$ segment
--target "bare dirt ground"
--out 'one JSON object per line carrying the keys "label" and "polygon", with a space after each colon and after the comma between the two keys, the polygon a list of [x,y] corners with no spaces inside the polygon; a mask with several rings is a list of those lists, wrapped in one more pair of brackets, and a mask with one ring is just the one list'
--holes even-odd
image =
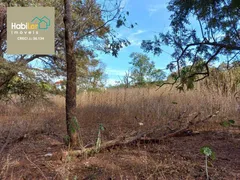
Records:
{"label": "bare dirt ground", "polygon": [[[102,152],[92,157],[72,158],[66,162],[62,162],[60,158],[57,154],[61,154],[62,150],[67,150],[67,148],[63,143],[62,139],[57,135],[38,132],[13,141],[5,147],[1,155],[0,163],[1,173],[0,179],[79,179],[84,179],[88,180],[99,179],[157,179],[206,179],[204,167],[204,157],[199,151],[202,146],[209,145],[216,153],[216,160],[209,162],[209,174],[212,179],[218,180],[222,179],[229,180],[240,179],[240,136],[239,132],[235,133],[211,131],[213,132],[200,132],[200,134],[170,138],[159,143],[151,144],[141,144],[137,143],[122,147],[117,148]],[[51,152],[54,155],[50,157]]]}
{"label": "bare dirt ground", "polygon": [[[64,98],[55,96],[52,104],[37,104],[28,107],[0,104],[0,180],[36,180],[40,179],[57,180],[108,180],[112,179],[121,180],[153,180],[157,179],[164,180],[205,180],[205,158],[200,152],[200,147],[209,146],[216,154],[216,160],[209,162],[209,173],[211,180],[240,180],[240,125],[239,112],[235,110],[234,98],[230,96],[223,96],[205,91],[193,91],[179,94],[167,91],[163,94],[155,89],[122,89],[109,91],[102,93],[95,93],[79,94],[78,101],[77,118],[79,122],[83,145],[94,144],[98,135],[99,123],[103,124],[106,129],[102,134],[102,141],[104,142],[118,138],[133,131],[144,132],[156,127],[164,128],[151,134],[151,138],[158,139],[167,134],[169,130],[180,129],[188,122],[204,122],[195,126],[191,129],[199,133],[168,138],[157,143],[136,143],[114,148],[101,152],[90,157],[68,158],[63,162],[61,158],[62,151],[67,151],[68,147],[64,145],[63,139],[67,135],[66,130]],[[230,120],[235,120],[234,127],[222,127],[219,123]],[[207,118],[207,121],[202,121]]]}

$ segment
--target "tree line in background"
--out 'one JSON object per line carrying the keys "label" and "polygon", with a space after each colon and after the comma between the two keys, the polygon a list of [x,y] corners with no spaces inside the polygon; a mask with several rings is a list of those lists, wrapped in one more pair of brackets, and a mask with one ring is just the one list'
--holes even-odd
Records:
{"label": "tree line in background", "polygon": [[126,88],[133,87],[143,87],[151,85],[155,85],[159,84],[163,82],[166,76],[164,71],[160,69],[156,68],[155,64],[146,54],[134,52],[135,53],[131,53],[130,58],[132,59],[129,63],[131,66],[129,70],[125,72],[125,74],[121,79],[120,77],[120,82],[116,85],[112,86],[112,88],[117,87],[117,88],[122,87]]}
{"label": "tree line in background", "polygon": [[[66,61],[64,57],[63,39],[64,37],[64,22],[63,7],[61,1],[51,1],[41,0],[37,2],[24,2],[16,0],[9,1],[3,0],[0,7],[0,42],[1,48],[0,55],[0,98],[5,100],[11,99],[11,95],[17,94],[21,96],[23,100],[43,97],[48,93],[61,93],[65,91],[66,79]],[[172,56],[175,60],[169,63],[167,68],[171,73],[172,78],[166,78],[174,81],[164,81],[164,84],[174,84],[180,90],[193,88],[195,82],[211,75],[210,68],[211,64],[218,60],[224,61],[228,64],[239,65],[239,44],[240,40],[239,35],[239,3],[234,0],[222,3],[222,0],[207,3],[201,0],[190,0],[186,1],[174,0],[170,0],[168,7],[169,11],[172,12],[171,23],[172,30],[165,34],[161,33],[152,40],[144,40],[142,43],[142,49],[146,52],[153,52],[156,56],[162,52],[161,46],[164,45],[172,46],[174,50]],[[74,55],[76,59],[77,73],[77,83],[79,91],[86,89],[92,90],[102,88],[106,82],[105,66],[97,57],[94,51],[99,50],[117,56],[118,50],[125,45],[129,45],[128,39],[119,39],[115,37],[109,23],[115,21],[117,27],[126,26],[126,18],[130,12],[123,12],[119,2],[110,11],[101,11],[102,8],[107,8],[107,3],[100,5],[94,1],[88,0],[83,1],[77,0],[73,5],[74,12],[72,21],[74,25],[72,29],[74,33]],[[52,6],[56,7],[56,39],[55,43],[57,56],[40,55],[34,55],[32,56],[22,55],[11,57],[6,56],[6,7],[9,6]],[[122,87],[142,86],[154,84],[161,85],[165,77],[164,72],[156,68],[154,63],[148,58],[146,54],[136,53],[132,53],[130,57],[132,60],[130,63],[132,67],[128,70],[117,86]],[[188,18],[192,12],[199,25],[201,31],[200,36],[196,30],[188,27]],[[53,84],[52,80],[60,77],[64,81],[61,81],[63,89],[56,88]],[[32,67],[31,62],[36,60],[41,60],[43,68]],[[130,29],[134,25],[129,25]]]}
{"label": "tree line in background", "polygon": [[[156,69],[154,62],[150,61],[147,55],[139,53],[132,53],[131,56],[134,59],[129,63],[133,66],[126,73],[124,77],[121,79],[120,83],[111,88],[115,88],[146,87],[154,87],[159,86],[161,87],[166,84],[173,86],[177,83],[176,88],[179,84],[186,83],[185,89],[177,89],[181,91],[184,90],[188,90],[196,88],[205,88],[209,91],[216,91],[218,94],[227,95],[235,94],[234,93],[239,90],[240,86],[240,62],[236,61],[229,63],[222,62],[219,66],[209,66],[209,76],[201,81],[197,82],[193,82],[195,78],[201,78],[201,75],[196,75],[193,79],[183,78],[178,78],[178,74],[177,71],[170,72],[167,76],[167,73],[160,69]],[[195,64],[194,68],[190,65],[184,67],[180,69],[182,75],[186,76],[186,74],[192,71],[204,72],[202,65],[204,63],[204,59]]]}

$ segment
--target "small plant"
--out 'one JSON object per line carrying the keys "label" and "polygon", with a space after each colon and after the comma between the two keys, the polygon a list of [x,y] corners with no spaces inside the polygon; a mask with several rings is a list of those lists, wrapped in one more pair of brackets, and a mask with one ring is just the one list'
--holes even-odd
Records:
{"label": "small plant", "polygon": [[207,180],[209,180],[208,167],[208,157],[210,157],[213,161],[215,158],[215,154],[210,147],[206,146],[205,146],[201,148],[200,151],[204,156],[205,154],[205,168]]}
{"label": "small plant", "polygon": [[235,121],[233,120],[227,120],[229,121],[224,121],[219,124],[224,127],[229,127],[235,124]]}
{"label": "small plant", "polygon": [[105,129],[103,125],[101,123],[99,126],[98,133],[98,137],[96,143],[96,147],[95,151],[98,152],[100,151],[101,143],[101,131],[104,131]]}
{"label": "small plant", "polygon": [[80,128],[78,121],[76,117],[73,117],[71,121],[70,128],[70,129],[72,133],[79,132]]}
{"label": "small plant", "polygon": [[66,134],[63,138],[64,143],[67,145],[68,145],[70,141],[70,137],[67,135]]}

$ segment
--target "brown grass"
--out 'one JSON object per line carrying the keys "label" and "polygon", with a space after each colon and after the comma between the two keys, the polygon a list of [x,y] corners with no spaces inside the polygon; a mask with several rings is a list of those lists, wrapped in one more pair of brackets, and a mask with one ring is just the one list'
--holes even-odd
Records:
{"label": "brown grass", "polygon": [[[183,93],[176,92],[175,89],[171,91],[166,87],[157,91],[153,88],[114,89],[99,93],[93,93],[93,92],[82,94],[78,96],[78,117],[80,124],[86,133],[91,134],[97,130],[99,122],[104,124],[111,139],[117,135],[141,128],[143,129],[147,129],[157,125],[165,124],[175,120],[185,112],[186,116],[195,112],[199,112],[202,114],[198,118],[202,118],[217,111],[220,111],[217,117],[212,118],[210,124],[213,123],[225,120],[238,118],[238,114],[236,110],[236,103],[233,96],[224,97],[220,95],[201,90],[201,91],[196,90]],[[140,126],[139,123],[143,123],[143,126]]]}
{"label": "brown grass", "polygon": [[[91,92],[79,94],[77,101],[78,105],[77,112],[77,116],[81,129],[81,133],[84,144],[95,143],[99,124],[102,123],[106,129],[103,133],[103,139],[104,141],[116,138],[118,136],[134,130],[146,130],[155,126],[170,124],[175,127],[180,126],[178,119],[184,120],[189,114],[196,113],[200,113],[200,119],[218,111],[218,115],[214,117],[206,124],[196,127],[197,131],[209,131],[224,130],[218,123],[222,121],[232,119],[239,123],[239,115],[236,109],[236,103],[233,96],[223,96],[203,89],[184,92],[180,93],[175,90],[169,91],[170,87],[164,87],[157,91],[153,88],[110,89],[104,92]],[[42,171],[37,159],[38,153],[46,154],[49,151],[59,151],[64,147],[62,139],[66,135],[64,98],[59,96],[50,97],[51,103],[45,103],[41,102],[22,107],[18,104],[0,104],[0,148],[6,143],[6,137],[10,134],[10,139],[5,149],[2,154],[0,168],[11,169],[10,166],[20,166],[22,159],[26,159],[23,162],[32,162],[27,166],[23,166],[21,170],[15,169],[18,173],[23,173],[24,168],[29,170],[28,173],[31,173],[30,167],[35,168],[30,165],[34,163],[38,171],[38,177],[43,177],[49,175],[49,171]],[[48,169],[60,179],[67,174],[74,179],[73,173],[80,171],[83,173],[81,177],[88,176],[90,171],[97,177],[99,172],[103,178],[103,174],[110,169],[113,177],[126,179],[127,175],[131,179],[156,179],[158,174],[161,178],[159,179],[169,179],[177,176],[171,176],[177,165],[185,164],[189,169],[191,162],[198,166],[197,162],[182,161],[177,157],[174,161],[176,165],[171,166],[171,158],[169,154],[166,155],[166,160],[157,160],[159,149],[158,145],[145,150],[146,146],[137,148],[128,147],[119,151],[121,159],[111,157],[111,153],[97,155],[95,159],[85,160],[80,162],[73,161],[68,165],[55,161],[50,163]],[[1,172],[0,177],[7,177],[14,176],[14,171]],[[26,147],[26,143],[31,146],[32,151],[25,154],[22,153],[23,149],[19,147]],[[60,145],[55,146],[49,150],[47,146],[52,146],[52,141],[49,137],[58,141]],[[118,151],[113,152],[114,156],[118,156]],[[88,166],[83,164],[87,162],[91,164]],[[56,163],[62,164],[56,168]],[[193,166],[191,171],[197,171]],[[62,174],[62,167],[66,173]],[[161,145],[161,148],[170,148]],[[79,169],[75,166],[79,163]],[[183,168],[185,172],[186,176],[187,170]],[[65,167],[72,168],[72,171]],[[128,163],[129,168],[125,167]],[[164,158],[162,155],[158,158]],[[111,160],[117,161],[111,163]],[[175,146],[180,146],[181,143]]]}

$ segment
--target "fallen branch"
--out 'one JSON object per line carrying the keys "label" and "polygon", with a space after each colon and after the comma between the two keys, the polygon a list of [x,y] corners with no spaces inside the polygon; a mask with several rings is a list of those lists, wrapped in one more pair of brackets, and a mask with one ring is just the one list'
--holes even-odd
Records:
{"label": "fallen branch", "polygon": [[[114,147],[122,146],[127,145],[134,143],[138,141],[142,142],[146,141],[150,142],[159,142],[165,139],[178,136],[187,131],[192,127],[199,124],[204,122],[209,119],[217,115],[218,111],[214,114],[212,114],[194,123],[193,122],[200,114],[201,113],[196,113],[194,117],[187,121],[185,126],[180,129],[177,129],[168,133],[168,134],[161,137],[157,139],[150,139],[142,138],[148,136],[153,133],[163,130],[167,128],[167,126],[159,126],[143,132],[138,132],[134,131],[129,134],[117,138],[113,140],[108,141],[102,144],[99,150],[99,152],[104,151],[102,150],[110,149]],[[62,161],[66,160],[68,156],[75,156],[80,157],[85,155],[88,156],[94,155],[96,153],[96,149],[95,147],[91,147],[89,148],[85,148],[80,150],[68,151],[63,151],[62,156]],[[187,116],[191,118],[192,115]]]}
{"label": "fallen branch", "polygon": [[[159,126],[148,131],[142,132],[138,132],[134,131],[129,134],[117,138],[113,140],[108,141],[104,143],[100,146],[99,151],[100,152],[107,149],[110,149],[117,146],[122,146],[130,144],[135,142],[143,137],[148,135],[156,131],[157,130],[159,130]],[[94,147],[81,149],[82,150],[67,151],[63,151],[61,159],[64,161],[66,160],[68,156],[78,156],[76,157],[85,156],[90,156],[95,154],[96,153],[96,149],[95,146]]]}

